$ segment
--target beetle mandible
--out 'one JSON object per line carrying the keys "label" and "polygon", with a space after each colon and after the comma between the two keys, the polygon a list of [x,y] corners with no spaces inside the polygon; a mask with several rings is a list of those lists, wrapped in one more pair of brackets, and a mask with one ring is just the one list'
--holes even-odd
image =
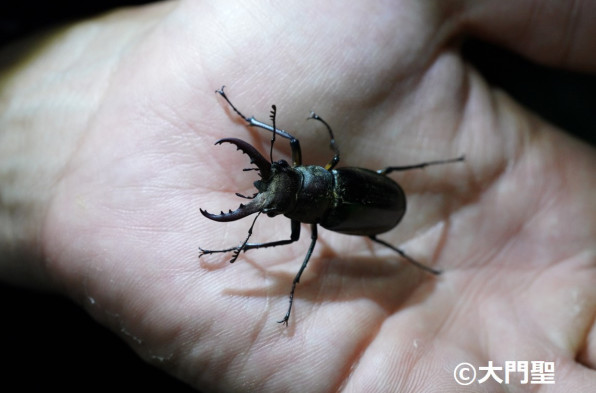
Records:
{"label": "beetle mandible", "polygon": [[[200,257],[207,254],[233,252],[230,262],[235,262],[241,251],[291,244],[299,239],[301,223],[311,224],[311,242],[302,264],[292,283],[287,311],[283,319],[277,322],[288,325],[296,286],[309,261],[317,240],[317,226],[348,235],[366,236],[375,242],[389,248],[417,267],[436,276],[441,272],[413,259],[400,249],[377,237],[377,235],[389,231],[400,222],[406,210],[406,199],[402,188],[386,175],[392,172],[423,168],[430,166],[464,161],[464,156],[450,159],[426,162],[404,166],[390,166],[377,171],[354,167],[333,168],[339,163],[340,155],[331,127],[319,116],[312,112],[309,117],[322,123],[327,129],[330,139],[330,147],[334,155],[324,167],[315,165],[302,166],[301,148],[298,140],[289,133],[276,127],[276,106],[272,105],[271,117],[272,125],[244,116],[229,100],[223,88],[215,91],[229,104],[230,108],[250,125],[272,132],[269,160],[264,157],[250,144],[237,138],[222,138],[214,144],[230,143],[249,156],[251,164],[255,164],[261,178],[253,183],[258,192],[251,196],[235,195],[252,201],[228,213],[212,214],[200,208],[201,213],[209,219],[220,222],[235,221],[256,213],[245,240],[238,246],[217,250],[200,249]],[[271,217],[282,214],[291,220],[291,233],[289,239],[260,243],[249,243],[256,220],[262,212]],[[291,148],[292,166],[284,160],[273,161],[273,146],[277,135],[288,140]]]}

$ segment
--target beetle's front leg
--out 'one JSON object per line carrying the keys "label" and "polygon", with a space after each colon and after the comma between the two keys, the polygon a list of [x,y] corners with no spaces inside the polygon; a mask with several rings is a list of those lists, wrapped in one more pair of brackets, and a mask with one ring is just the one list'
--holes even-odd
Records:
{"label": "beetle's front leg", "polygon": [[264,129],[289,140],[292,153],[293,166],[298,166],[302,164],[302,158],[300,145],[298,140],[288,132],[284,130],[273,127],[254,118],[254,116],[249,118],[243,114],[235,107],[227,96],[224,91],[224,85],[221,88],[215,91],[227,102],[234,112],[247,122],[249,126],[252,126]]}
{"label": "beetle's front leg", "polygon": [[245,243],[244,251],[261,248],[272,247],[280,246],[290,244],[298,240],[300,236],[300,222],[295,220],[291,220],[291,232],[290,239],[263,243]]}
{"label": "beetle's front leg", "polygon": [[290,239],[263,243],[247,243],[252,234],[252,230],[258,216],[256,216],[248,232],[248,235],[244,242],[240,246],[227,248],[228,249],[214,250],[207,250],[199,248],[200,251],[199,258],[204,255],[216,253],[223,253],[233,251],[234,253],[230,263],[234,263],[242,251],[246,251],[252,249],[280,246],[290,244],[298,240],[300,236],[300,222],[295,220],[291,220],[291,232]]}

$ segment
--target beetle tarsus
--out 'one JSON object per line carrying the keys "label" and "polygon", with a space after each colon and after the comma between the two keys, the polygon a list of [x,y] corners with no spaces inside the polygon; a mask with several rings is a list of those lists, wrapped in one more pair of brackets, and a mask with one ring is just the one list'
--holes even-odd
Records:
{"label": "beetle tarsus", "polygon": [[233,263],[234,263],[242,250],[241,246],[236,246],[238,247],[227,248],[229,249],[215,250],[206,250],[199,247],[200,252],[198,257],[200,258],[204,255],[219,253],[224,253],[228,252],[233,251],[233,255],[230,261],[228,262]]}
{"label": "beetle tarsus", "polygon": [[199,258],[205,255],[217,253],[223,253],[233,251],[237,249],[239,247],[232,247],[227,249],[217,250],[207,250],[200,247],[199,248],[200,251]]}
{"label": "beetle tarsus", "polygon": [[286,314],[282,320],[277,321],[277,323],[283,324],[287,327],[288,326],[289,314]]}
{"label": "beetle tarsus", "polygon": [[232,258],[230,259],[229,263],[234,263],[237,259],[241,251],[242,250],[238,249],[234,251],[233,254]]}
{"label": "beetle tarsus", "polygon": [[221,95],[226,101],[230,106],[235,113],[236,113],[246,121],[249,123],[251,123],[249,118],[242,114],[231,102],[227,96],[224,91],[225,85],[219,89],[215,91],[217,93]]}

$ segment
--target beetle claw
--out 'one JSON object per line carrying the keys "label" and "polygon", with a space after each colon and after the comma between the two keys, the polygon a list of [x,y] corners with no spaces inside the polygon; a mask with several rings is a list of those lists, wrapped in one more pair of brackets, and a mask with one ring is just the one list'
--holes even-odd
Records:
{"label": "beetle claw", "polygon": [[224,143],[229,143],[235,145],[237,149],[248,155],[250,158],[250,163],[256,165],[262,178],[266,179],[270,177],[271,173],[271,163],[260,154],[253,146],[246,142],[242,140],[235,138],[224,138],[219,140],[215,143],[216,145]]}
{"label": "beetle claw", "polygon": [[[258,175],[264,179],[268,179],[271,175],[271,163],[260,154],[253,146],[242,140],[235,138],[224,138],[219,140],[214,144],[218,145],[224,143],[229,143],[234,145],[242,152],[250,157],[250,163],[257,166],[257,168],[250,168],[244,170],[259,170]],[[260,193],[256,193],[251,197],[247,197],[237,193],[236,195],[253,200],[246,205],[242,204],[234,211],[230,209],[226,214],[222,211],[218,214],[212,214],[200,208],[200,212],[206,217],[215,221],[224,222],[237,220],[258,212],[262,210],[262,203],[265,201],[260,201],[257,197]]]}
{"label": "beetle claw", "polygon": [[246,196],[242,194],[238,193],[235,193],[236,196],[247,199],[253,199],[259,194],[257,193],[253,194],[255,195],[250,196]]}
{"label": "beetle claw", "polygon": [[254,200],[246,205],[242,204],[237,209],[232,211],[231,208],[226,214],[222,211],[218,214],[214,214],[210,213],[206,210],[200,209],[200,211],[205,217],[215,221],[222,222],[234,221],[243,218],[260,211],[261,207],[257,200]]}

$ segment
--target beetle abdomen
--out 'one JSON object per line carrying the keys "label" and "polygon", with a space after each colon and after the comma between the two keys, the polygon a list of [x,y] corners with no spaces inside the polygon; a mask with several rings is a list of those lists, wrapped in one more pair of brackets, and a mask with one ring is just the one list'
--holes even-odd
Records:
{"label": "beetle abdomen", "polygon": [[379,234],[391,230],[399,223],[406,211],[406,201],[404,192],[399,185],[390,178],[367,169],[351,167],[344,167],[332,171],[334,182],[335,203],[320,223],[324,228],[341,233],[362,236]]}

